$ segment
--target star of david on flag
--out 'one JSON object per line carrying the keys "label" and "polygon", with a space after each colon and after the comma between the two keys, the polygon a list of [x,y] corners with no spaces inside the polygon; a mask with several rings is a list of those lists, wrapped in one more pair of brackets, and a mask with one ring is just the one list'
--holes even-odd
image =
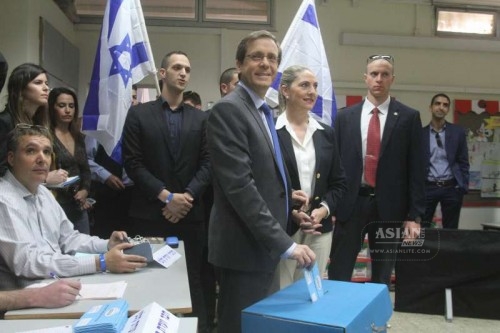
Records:
{"label": "star of david on flag", "polygon": [[124,122],[132,101],[132,85],[140,81],[149,74],[155,74],[156,70],[142,11],[140,0],[108,0],[106,7],[91,78],[89,91],[84,107],[82,128],[85,133],[97,140],[114,160],[121,163],[121,139]]}
{"label": "star of david on flag", "polygon": [[333,125],[337,109],[333,88],[332,80],[318,21],[314,0],[303,0],[281,44],[282,52],[282,58],[276,78],[266,94],[266,98],[269,104],[275,108],[278,104],[278,97],[279,85],[283,71],[290,66],[295,65],[300,65],[308,67],[316,76],[318,81],[318,98],[311,112],[315,118],[329,125]]}

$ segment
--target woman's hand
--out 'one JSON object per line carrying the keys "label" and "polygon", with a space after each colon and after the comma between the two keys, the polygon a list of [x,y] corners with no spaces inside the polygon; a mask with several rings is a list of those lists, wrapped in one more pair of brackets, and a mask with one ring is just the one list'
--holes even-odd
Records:
{"label": "woman's hand", "polygon": [[88,195],[88,191],[84,189],[77,191],[74,196],[74,199],[78,202],[79,202],[81,206],[84,206],[86,204],[86,200]]}
{"label": "woman's hand", "polygon": [[46,183],[49,185],[56,185],[65,182],[68,178],[68,173],[66,170],[62,169],[57,169],[59,170],[54,170],[49,172],[46,179]]}

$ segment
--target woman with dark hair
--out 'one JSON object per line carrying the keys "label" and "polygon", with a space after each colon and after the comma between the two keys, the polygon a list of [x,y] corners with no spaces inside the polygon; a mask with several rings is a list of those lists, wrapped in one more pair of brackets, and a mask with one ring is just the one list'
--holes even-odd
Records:
{"label": "woman with dark hair", "polygon": [[[42,67],[31,63],[24,63],[13,70],[8,81],[8,102],[4,111],[0,113],[0,176],[3,176],[7,168],[7,164],[6,159],[7,155],[6,138],[8,133],[14,128],[16,124],[22,123],[45,126],[48,127],[48,119],[47,104],[49,92],[47,73]],[[67,172],[64,170],[56,170],[49,172],[46,182],[49,184],[55,184],[63,182],[67,179]]]}
{"label": "woman with dark hair", "polygon": [[49,108],[50,128],[54,137],[54,143],[55,163],[57,168],[67,170],[70,176],[79,176],[79,182],[68,187],[54,189],[57,200],[65,212],[70,221],[74,224],[75,229],[83,233],[89,234],[90,231],[88,215],[86,210],[91,206],[87,201],[87,197],[90,189],[91,175],[88,163],[87,158],[84,140],[84,136],[80,131],[77,123],[78,109],[78,104],[77,97],[74,91],[67,88],[61,87],[52,89],[49,95],[48,102]]}

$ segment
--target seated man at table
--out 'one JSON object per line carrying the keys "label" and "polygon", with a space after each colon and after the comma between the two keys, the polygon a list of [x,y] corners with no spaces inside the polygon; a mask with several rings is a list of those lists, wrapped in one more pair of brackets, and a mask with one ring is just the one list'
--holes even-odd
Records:
{"label": "seated man at table", "polygon": [[81,283],[77,280],[65,279],[56,281],[42,288],[28,288],[19,290],[5,291],[0,291],[0,312],[12,310],[38,307],[41,308],[57,308],[66,306],[72,304],[75,300],[81,288]]}
{"label": "seated man at table", "polygon": [[[51,273],[64,277],[91,274],[108,270],[115,273],[132,272],[139,268],[146,266],[146,257],[123,254],[122,250],[133,246],[126,242],[127,236],[124,231],[114,231],[109,240],[83,234],[75,230],[52,194],[43,184],[47,176],[52,159],[52,138],[47,128],[35,125],[19,124],[7,136],[7,160],[9,169],[0,181],[0,290],[13,289],[26,286],[34,279],[48,278]],[[85,256],[73,256],[77,252],[100,254]]]}

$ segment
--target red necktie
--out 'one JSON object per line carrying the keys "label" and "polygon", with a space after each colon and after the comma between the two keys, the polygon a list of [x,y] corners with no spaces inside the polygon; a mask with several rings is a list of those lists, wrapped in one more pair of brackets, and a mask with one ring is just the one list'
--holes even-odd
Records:
{"label": "red necktie", "polygon": [[379,156],[380,148],[380,128],[379,111],[376,107],[372,112],[372,115],[369,122],[367,138],[367,142],[365,160],[365,165],[364,174],[366,183],[374,188],[376,184],[376,175]]}

